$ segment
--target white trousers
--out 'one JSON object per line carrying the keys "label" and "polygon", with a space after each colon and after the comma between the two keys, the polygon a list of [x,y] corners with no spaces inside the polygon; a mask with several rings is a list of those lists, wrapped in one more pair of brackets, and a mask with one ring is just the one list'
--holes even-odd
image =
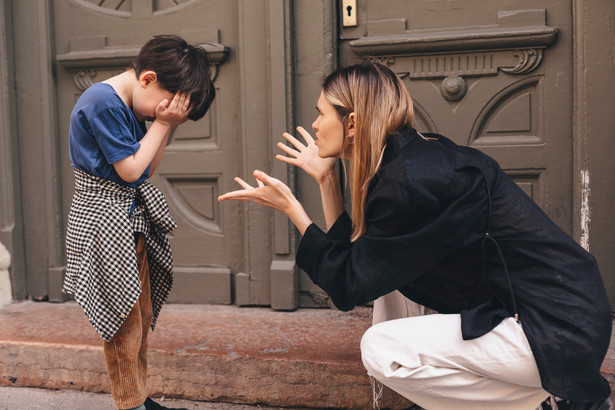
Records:
{"label": "white trousers", "polygon": [[541,386],[539,374],[533,355],[521,326],[512,318],[506,319],[492,331],[477,339],[464,341],[461,335],[460,314],[433,314],[392,320],[375,324],[362,337],[361,348],[363,362],[370,376],[427,410],[473,409],[506,410],[536,409],[549,395]]}

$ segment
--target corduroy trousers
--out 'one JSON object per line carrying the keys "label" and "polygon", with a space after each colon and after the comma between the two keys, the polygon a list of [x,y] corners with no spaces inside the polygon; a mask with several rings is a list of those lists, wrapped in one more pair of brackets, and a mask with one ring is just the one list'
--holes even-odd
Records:
{"label": "corduroy trousers", "polygon": [[105,359],[111,387],[111,392],[115,405],[119,409],[131,409],[144,403],[147,397],[146,386],[148,337],[152,320],[152,310],[150,288],[150,277],[147,256],[145,236],[139,232],[135,236],[137,260],[141,285],[141,294],[131,311],[121,326],[109,342],[103,341]]}

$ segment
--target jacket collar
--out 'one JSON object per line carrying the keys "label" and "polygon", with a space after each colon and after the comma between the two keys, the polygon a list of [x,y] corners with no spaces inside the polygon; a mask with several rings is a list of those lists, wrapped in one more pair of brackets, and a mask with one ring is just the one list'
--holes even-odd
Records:
{"label": "jacket collar", "polygon": [[382,168],[387,164],[395,159],[404,148],[407,145],[411,142],[416,140],[420,137],[415,129],[411,127],[407,127],[387,137],[385,149],[382,155],[382,160],[379,168],[371,180],[368,187],[368,197],[378,182],[381,176]]}
{"label": "jacket collar", "polygon": [[407,127],[394,134],[387,137],[387,144],[383,154],[382,165],[388,163],[394,159],[403,149],[406,145],[420,137],[415,129],[411,127]]}

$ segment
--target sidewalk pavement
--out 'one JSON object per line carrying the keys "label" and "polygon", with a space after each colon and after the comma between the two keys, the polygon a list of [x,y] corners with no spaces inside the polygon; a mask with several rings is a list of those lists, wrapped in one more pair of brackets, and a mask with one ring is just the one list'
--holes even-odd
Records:
{"label": "sidewalk pavement", "polygon": [[[360,354],[360,341],[364,332],[371,324],[371,309],[362,307],[346,313],[330,309],[302,309],[292,312],[279,312],[266,308],[213,305],[189,305],[169,304],[163,308],[149,342],[148,394],[153,397],[179,398],[201,402],[205,401],[292,408],[338,408],[371,409],[373,396],[370,381],[362,364]],[[95,332],[76,302],[54,303],[28,301],[9,305],[0,310],[0,386],[19,387],[33,387],[67,391],[78,390],[96,393],[109,393],[109,386],[101,339]],[[412,405],[409,401],[386,388],[380,404],[382,408],[404,409]]]}
{"label": "sidewalk pavement", "polygon": [[[116,410],[110,395],[71,390],[53,390],[22,387],[0,387],[0,410],[112,410]],[[172,408],[186,408],[190,410],[279,410],[281,408],[268,407],[257,405],[241,405],[226,403],[153,398],[157,403]]]}

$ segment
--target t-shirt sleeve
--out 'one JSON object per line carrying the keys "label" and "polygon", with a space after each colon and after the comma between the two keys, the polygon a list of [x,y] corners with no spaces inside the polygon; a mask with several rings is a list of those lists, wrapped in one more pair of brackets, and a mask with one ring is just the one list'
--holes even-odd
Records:
{"label": "t-shirt sleeve", "polygon": [[107,162],[111,164],[128,157],[137,152],[141,146],[132,131],[125,113],[120,109],[111,107],[104,110],[90,119],[89,123],[91,131],[100,147]]}

